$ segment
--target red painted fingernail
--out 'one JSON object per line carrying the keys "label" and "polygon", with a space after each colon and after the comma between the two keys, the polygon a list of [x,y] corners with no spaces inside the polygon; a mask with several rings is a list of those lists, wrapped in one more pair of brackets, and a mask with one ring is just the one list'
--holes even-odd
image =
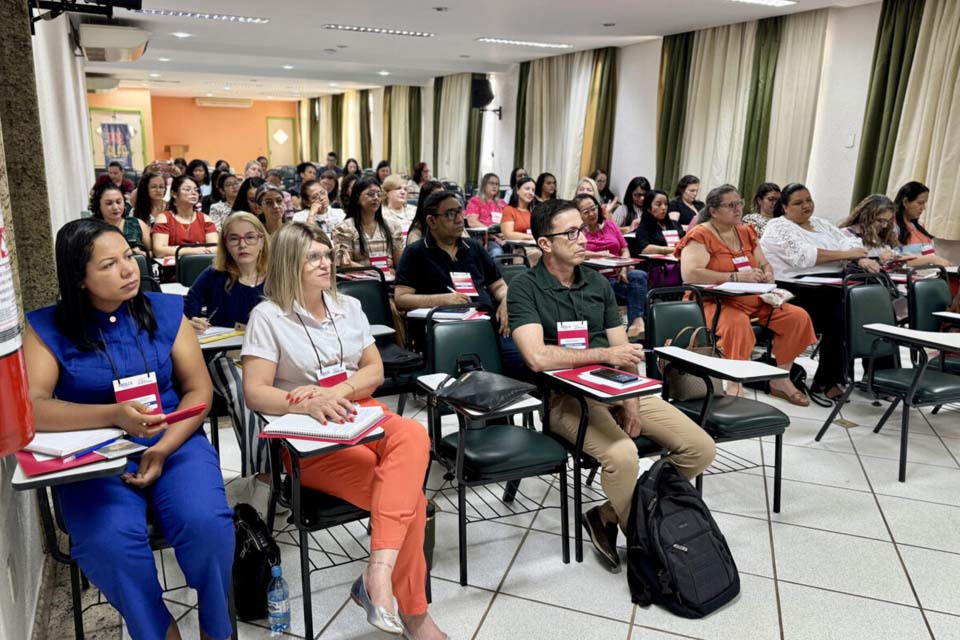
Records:
{"label": "red painted fingernail", "polygon": [[326,420],[322,421],[321,424],[325,426],[326,425],[328,424]]}
{"label": "red painted fingernail", "polygon": [[345,424],[345,421],[342,419],[340,419],[339,422],[341,424]]}

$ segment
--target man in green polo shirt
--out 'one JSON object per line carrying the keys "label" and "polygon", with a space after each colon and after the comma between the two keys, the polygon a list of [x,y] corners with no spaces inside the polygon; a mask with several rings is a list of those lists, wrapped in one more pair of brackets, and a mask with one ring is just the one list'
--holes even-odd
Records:
{"label": "man in green polo shirt", "polygon": [[[507,295],[511,333],[527,366],[535,372],[604,363],[634,373],[643,358],[642,346],[629,343],[611,286],[599,272],[581,266],[585,258],[586,239],[581,217],[574,202],[552,199],[535,208],[530,229],[543,255],[540,264],[513,279]],[[601,483],[609,501],[584,513],[583,523],[594,546],[615,572],[621,567],[616,545],[618,527],[626,532],[634,486],[639,473],[638,454],[632,438],[642,435],[666,448],[669,459],[691,480],[714,461],[715,443],[697,424],[656,395],[622,401],[617,407],[588,399],[589,423],[583,450],[601,463]],[[549,407],[551,430],[574,443],[579,425],[579,402],[569,395],[552,394]]]}

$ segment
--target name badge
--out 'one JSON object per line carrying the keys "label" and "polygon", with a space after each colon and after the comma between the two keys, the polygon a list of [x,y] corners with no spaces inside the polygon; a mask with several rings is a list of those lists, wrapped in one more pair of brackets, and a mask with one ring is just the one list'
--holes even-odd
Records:
{"label": "name badge", "polygon": [[588,349],[588,327],[586,321],[557,322],[557,333],[558,345],[565,348],[584,349]]}
{"label": "name badge", "polygon": [[664,238],[668,247],[673,247],[677,245],[679,241],[679,235],[678,231],[674,230],[664,230],[663,233]]}
{"label": "name badge", "polygon": [[317,383],[319,387],[329,388],[346,381],[348,377],[347,373],[343,364],[337,364],[322,368],[316,370]]}
{"label": "name badge", "polygon": [[375,255],[371,254],[370,257],[370,265],[386,273],[389,269],[389,257],[385,254],[379,254]]}
{"label": "name badge", "polygon": [[753,270],[750,264],[749,258],[745,256],[737,256],[732,259],[735,267],[738,272],[744,272]]}
{"label": "name badge", "polygon": [[925,256],[929,255],[933,255],[935,252],[933,245],[929,244],[923,244],[921,247],[921,255]]}
{"label": "name badge", "polygon": [[151,413],[162,413],[162,409],[156,375],[153,371],[148,373],[126,377],[119,380],[114,380],[113,385],[116,402],[121,403],[133,401],[138,402],[146,406]]}
{"label": "name badge", "polygon": [[466,272],[451,272],[450,274],[455,292],[461,294],[469,296],[477,296],[478,293],[470,273]]}
{"label": "name badge", "polygon": [[502,220],[502,211],[496,211],[491,213],[492,224],[500,224]]}

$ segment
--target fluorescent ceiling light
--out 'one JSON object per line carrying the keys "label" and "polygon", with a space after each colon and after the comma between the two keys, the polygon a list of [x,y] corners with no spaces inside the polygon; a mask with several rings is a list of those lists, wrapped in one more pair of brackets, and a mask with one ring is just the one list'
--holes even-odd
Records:
{"label": "fluorescent ceiling light", "polygon": [[283,65],[282,68],[286,70],[290,70],[294,69],[294,66],[292,65]]}
{"label": "fluorescent ceiling light", "polygon": [[265,24],[270,22],[269,18],[223,14],[173,10],[163,9],[140,9],[132,11],[142,14],[169,17],[220,21],[250,24]]}
{"label": "fluorescent ceiling light", "polygon": [[171,32],[170,35],[177,38],[183,39],[187,38],[192,37],[192,34],[185,32]]}
{"label": "fluorescent ceiling light", "polygon": [[476,38],[476,42],[487,43],[540,48],[559,49],[568,49],[573,47],[569,44],[544,43],[529,41],[523,41],[506,39],[489,37]]}
{"label": "fluorescent ceiling light", "polygon": [[336,24],[325,24],[321,27],[325,29],[365,33],[425,38],[434,37],[436,33],[413,31],[388,28]]}
{"label": "fluorescent ceiling light", "polygon": [[797,4],[797,0],[732,0],[730,1],[748,4],[753,4],[774,7],[785,7]]}
{"label": "fluorescent ceiling light", "polygon": [[390,72],[385,70],[383,70],[376,72],[381,76],[389,76],[390,74]]}
{"label": "fluorescent ceiling light", "polygon": [[162,57],[158,58],[159,63],[160,62],[169,62],[172,60],[169,58],[165,57]]}
{"label": "fluorescent ceiling light", "polygon": [[149,77],[154,78],[160,78],[161,76],[161,74],[157,73],[151,73],[150,72]]}

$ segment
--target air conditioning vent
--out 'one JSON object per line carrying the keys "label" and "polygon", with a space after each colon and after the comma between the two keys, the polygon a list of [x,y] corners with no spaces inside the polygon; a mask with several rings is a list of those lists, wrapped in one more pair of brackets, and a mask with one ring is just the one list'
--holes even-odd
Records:
{"label": "air conditioning vent", "polygon": [[252,105],[252,99],[230,98],[198,97],[195,100],[197,106],[202,107],[237,108],[250,108]]}
{"label": "air conditioning vent", "polygon": [[147,30],[132,27],[92,24],[80,24],[80,45],[86,59],[91,62],[128,62],[138,60],[146,50],[150,34]]}

